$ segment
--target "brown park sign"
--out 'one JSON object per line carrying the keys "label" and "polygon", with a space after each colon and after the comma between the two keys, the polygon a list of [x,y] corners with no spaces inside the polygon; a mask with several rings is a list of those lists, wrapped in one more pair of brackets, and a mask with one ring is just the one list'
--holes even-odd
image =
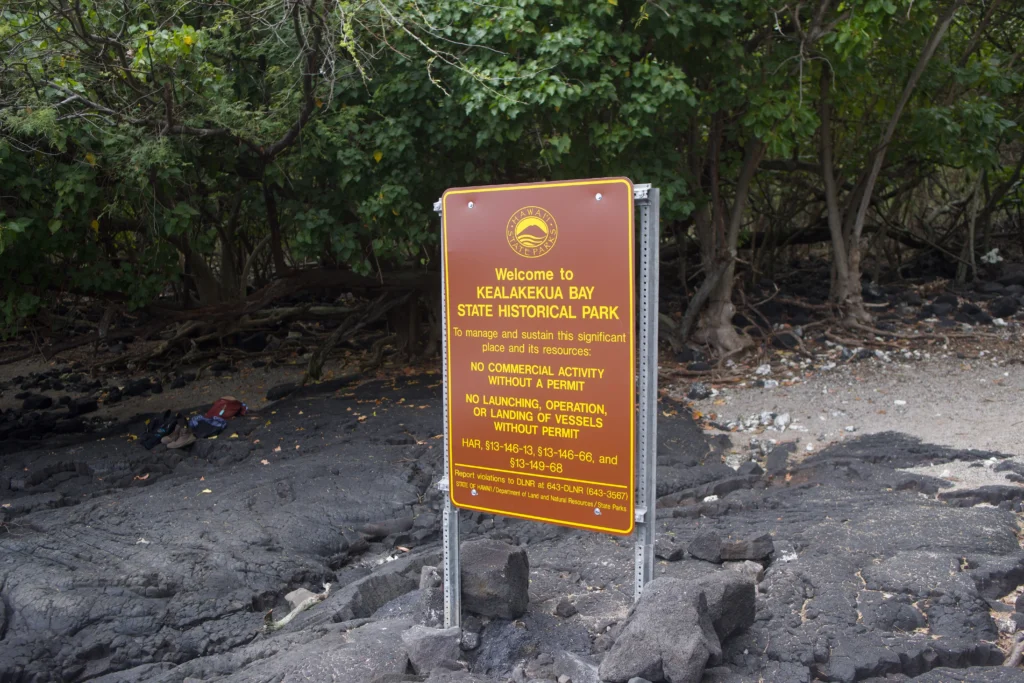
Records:
{"label": "brown park sign", "polygon": [[451,189],[442,198],[446,348],[449,490],[452,503],[458,507],[617,534],[629,534],[634,528],[635,372],[634,233],[633,185],[627,178],[604,179]]}

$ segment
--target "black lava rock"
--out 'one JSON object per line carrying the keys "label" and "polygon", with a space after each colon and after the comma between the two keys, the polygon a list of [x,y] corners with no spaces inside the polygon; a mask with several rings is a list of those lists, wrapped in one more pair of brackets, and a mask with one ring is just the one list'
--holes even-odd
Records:
{"label": "black lava rock", "polygon": [[134,380],[128,383],[122,392],[126,396],[140,396],[145,392],[150,390],[152,386],[152,381],[148,378],[143,378],[138,380]]}
{"label": "black lava rock", "polygon": [[179,376],[173,380],[170,386],[171,389],[178,389],[182,388],[186,386],[186,381],[183,376]]}
{"label": "black lava rock", "polygon": [[298,386],[292,383],[288,383],[275,386],[269,389],[266,395],[266,400],[271,401],[277,401],[287,396],[296,390]]}
{"label": "black lava rock", "polygon": [[640,599],[630,612],[622,632],[601,663],[599,675],[601,680],[624,682],[645,675],[658,680],[695,682],[700,680],[708,659],[719,660],[721,656],[720,639],[713,629],[706,595],[698,591],[687,591],[687,582],[676,578],[659,577],[646,586]]}
{"label": "black lava rock", "polygon": [[687,397],[692,400],[703,400],[709,398],[712,394],[712,390],[706,385],[700,382],[692,384],[687,394]]}
{"label": "black lava rock", "polygon": [[578,612],[577,608],[570,602],[566,599],[562,599],[555,608],[555,614],[560,617],[565,618],[569,618],[577,614]]}
{"label": "black lava rock", "polygon": [[685,348],[680,352],[676,354],[676,358],[677,362],[683,363],[698,362],[704,360],[704,356],[700,351],[689,348]]}
{"label": "black lava rock", "polygon": [[980,293],[987,294],[995,294],[1002,293],[1004,289],[1004,285],[998,282],[990,281],[985,281],[978,284],[975,289]]}
{"label": "black lava rock", "polygon": [[710,532],[705,532],[698,535],[687,547],[687,551],[691,556],[708,562],[717,563],[722,562],[722,543],[721,539],[717,534]]}
{"label": "black lava rock", "polygon": [[764,470],[754,461],[748,461],[740,465],[736,474],[752,476],[759,476],[764,474]]}
{"label": "black lava rock", "polygon": [[875,283],[869,281],[862,284],[862,294],[867,301],[872,302],[878,302],[885,299],[885,292]]}
{"label": "black lava rock", "polygon": [[52,398],[44,395],[32,395],[25,399],[22,406],[24,411],[37,410],[44,410],[50,408],[53,404]]}
{"label": "black lava rock", "polygon": [[710,364],[706,362],[700,361],[695,362],[691,363],[687,366],[687,370],[697,372],[710,371],[712,368]]}
{"label": "black lava rock", "polygon": [[723,561],[746,560],[762,560],[768,558],[774,551],[774,545],[770,534],[765,534],[752,539],[733,542],[723,543],[721,550],[721,557]]}
{"label": "black lava rock", "polygon": [[98,401],[94,398],[81,398],[72,401],[68,407],[68,417],[73,417],[90,413],[98,410]]}
{"label": "black lava rock", "polygon": [[1018,300],[1011,296],[1003,296],[991,301],[988,305],[988,309],[992,316],[1000,318],[1006,318],[1016,314],[1020,307]]}
{"label": "black lava rock", "polygon": [[778,348],[792,350],[800,347],[801,342],[798,336],[793,332],[789,330],[783,330],[775,333],[772,343]]}
{"label": "black lava rock", "polygon": [[998,278],[998,281],[1005,286],[1010,287],[1008,286],[1019,285],[1024,286],[1024,271],[1019,271],[1009,272]]}
{"label": "black lava rock", "polygon": [[89,427],[81,417],[73,418],[62,420],[55,425],[53,431],[58,434],[64,434],[83,433],[89,431]]}
{"label": "black lava rock", "polygon": [[768,454],[766,465],[768,473],[776,473],[785,471],[787,468],[788,455],[796,451],[796,445],[791,442],[789,443],[779,444]]}
{"label": "black lava rock", "polygon": [[677,545],[671,539],[664,537],[657,537],[655,544],[655,556],[663,560],[670,562],[675,562],[683,559],[687,550],[683,546]]}
{"label": "black lava rock", "polygon": [[464,609],[477,615],[511,619],[515,619],[525,614],[529,601],[529,562],[524,548],[485,538],[466,542],[461,545],[461,578]]}
{"label": "black lava rock", "polygon": [[247,352],[254,353],[262,352],[267,346],[268,341],[266,333],[259,332],[240,339],[237,347]]}
{"label": "black lava rock", "polygon": [[974,324],[981,325],[992,325],[994,322],[993,317],[983,311],[973,317]]}
{"label": "black lava rock", "polygon": [[938,317],[943,317],[952,313],[956,309],[953,305],[946,303],[934,303],[930,306],[932,314]]}

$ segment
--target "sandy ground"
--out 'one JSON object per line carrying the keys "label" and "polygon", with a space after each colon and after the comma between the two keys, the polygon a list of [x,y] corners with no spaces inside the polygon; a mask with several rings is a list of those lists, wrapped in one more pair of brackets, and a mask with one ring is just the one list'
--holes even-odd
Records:
{"label": "sandy ground", "polygon": [[[892,431],[907,434],[929,443],[961,449],[995,451],[1024,464],[1024,368],[1020,364],[984,357],[972,360],[959,359],[952,355],[917,361],[887,363],[876,359],[841,365],[790,385],[767,389],[740,385],[719,387],[717,395],[695,403],[695,408],[706,415],[717,414],[718,423],[766,412],[789,413],[793,423],[787,431],[735,432],[730,434],[735,450],[747,450],[751,437],[797,442],[798,457],[820,450],[829,444],[867,434]],[[1008,484],[1005,474],[991,469],[994,462],[980,468],[958,463],[917,468],[912,471],[944,478],[959,488],[990,484]],[[768,377],[784,378],[776,373]]]}

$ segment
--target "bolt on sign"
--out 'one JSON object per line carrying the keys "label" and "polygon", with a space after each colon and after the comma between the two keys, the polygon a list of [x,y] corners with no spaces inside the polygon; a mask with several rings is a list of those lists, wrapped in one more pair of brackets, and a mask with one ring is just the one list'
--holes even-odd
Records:
{"label": "bolt on sign", "polygon": [[624,178],[449,189],[442,198],[446,343],[449,495],[457,507],[616,534],[631,534],[634,524],[635,373],[634,204],[632,182]]}

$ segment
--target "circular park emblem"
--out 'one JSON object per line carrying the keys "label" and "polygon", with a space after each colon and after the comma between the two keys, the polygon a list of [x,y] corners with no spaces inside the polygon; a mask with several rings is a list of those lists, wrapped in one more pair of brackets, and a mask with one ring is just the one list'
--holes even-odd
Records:
{"label": "circular park emblem", "polygon": [[554,246],[557,239],[558,230],[556,221],[548,211],[540,207],[528,206],[518,210],[509,218],[506,228],[506,235],[509,245],[518,255],[528,258],[534,258],[542,256],[549,252]]}

